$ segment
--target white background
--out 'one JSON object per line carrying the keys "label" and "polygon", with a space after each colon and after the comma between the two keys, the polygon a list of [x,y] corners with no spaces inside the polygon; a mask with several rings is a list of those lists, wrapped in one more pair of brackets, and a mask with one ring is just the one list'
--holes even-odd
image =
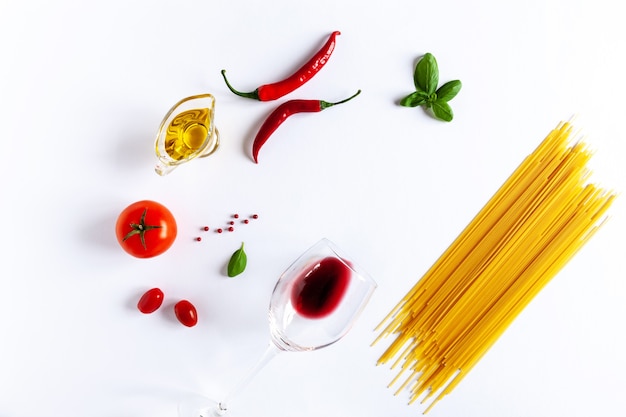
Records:
{"label": "white background", "polygon": [[[221,395],[241,376],[263,350],[268,339],[267,305],[276,277],[304,250],[325,235],[374,275],[380,287],[352,332],[340,343],[313,353],[287,353],[270,363],[238,400],[241,416],[413,417],[424,410],[386,387],[396,373],[375,364],[386,343],[370,347],[378,323],[441,254],[514,169],[559,122],[573,117],[596,153],[593,160],[594,180],[620,193],[626,190],[624,130],[625,29],[620,2],[605,0],[448,1],[388,0],[381,2],[318,0],[313,2],[232,0],[136,1],[36,1],[0,0],[0,80],[2,267],[0,282],[0,417],[175,417],[178,401],[189,392]],[[456,390],[428,415],[489,417],[622,416],[626,414],[625,257],[623,238],[626,231],[624,198],[617,198],[608,223],[529,306]],[[217,97],[216,121],[223,141],[218,154],[181,167],[165,178],[155,175],[153,143],[160,120],[178,99],[207,91]],[[126,205],[146,197],[165,204],[177,218],[180,233],[172,249],[155,259],[135,259],[121,250],[114,237],[115,218]],[[412,73],[415,60],[428,51],[439,61],[441,80],[462,79],[463,89],[451,103],[456,118],[449,124],[433,120],[421,110],[400,107],[396,101],[413,90]],[[243,91],[287,76],[319,48],[334,29],[342,31],[330,62],[310,83],[276,103],[261,103],[233,96],[225,87],[219,71],[226,68],[231,82]],[[261,151],[259,165],[250,162],[250,142],[267,113],[290,97],[339,101],[359,89],[364,92],[351,102],[319,113],[294,116],[279,129]],[[157,285],[165,291],[164,307],[145,317],[134,308],[141,293]],[[246,241],[249,269],[235,280],[224,277],[225,262],[242,241]],[[189,329],[177,323],[171,306],[183,297],[196,304],[201,322]],[[259,214],[259,219],[224,235],[200,232],[201,226],[223,226],[233,214]]]}

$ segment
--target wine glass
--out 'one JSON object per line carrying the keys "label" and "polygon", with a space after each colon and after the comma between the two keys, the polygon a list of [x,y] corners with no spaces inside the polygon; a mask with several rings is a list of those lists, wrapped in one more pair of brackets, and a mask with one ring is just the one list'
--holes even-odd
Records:
{"label": "wine glass", "polygon": [[338,341],[347,333],[369,300],[377,285],[371,277],[343,254],[332,242],[324,238],[318,242],[299,257],[279,278],[271,295],[269,311],[270,343],[258,362],[227,396],[218,401],[202,397],[190,397],[179,404],[179,417],[212,417],[225,415],[234,396],[240,393],[264,366],[279,353],[311,351],[325,347]]}

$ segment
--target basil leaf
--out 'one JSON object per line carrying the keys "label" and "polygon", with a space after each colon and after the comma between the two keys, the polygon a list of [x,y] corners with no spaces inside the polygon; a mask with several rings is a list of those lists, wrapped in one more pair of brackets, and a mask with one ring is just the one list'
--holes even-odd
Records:
{"label": "basil leaf", "polygon": [[425,103],[428,97],[425,93],[420,91],[417,91],[405,97],[400,101],[400,105],[407,107],[416,107]]}
{"label": "basil leaf", "polygon": [[439,99],[432,103],[431,108],[435,117],[441,120],[449,122],[453,119],[453,112],[451,108],[447,102]]}
{"label": "basil leaf", "polygon": [[247,263],[247,256],[244,250],[244,244],[242,241],[241,247],[233,253],[230,259],[228,264],[227,271],[229,277],[234,277],[240,274],[245,270]]}
{"label": "basil leaf", "polygon": [[436,91],[437,96],[438,100],[449,101],[455,97],[461,89],[462,85],[461,81],[457,80],[453,80],[448,82],[443,85]]}
{"label": "basil leaf", "polygon": [[431,53],[426,53],[416,65],[414,75],[414,82],[417,89],[425,92],[429,95],[433,94],[437,88],[439,80],[439,73],[437,61]]}
{"label": "basil leaf", "polygon": [[438,88],[439,80],[439,71],[437,62],[434,56],[430,53],[425,53],[415,66],[413,77],[416,91],[404,97],[399,104],[406,107],[413,107],[422,106],[431,115],[437,119],[450,122],[453,118],[453,111],[447,102],[456,96],[462,87],[461,81],[457,80],[447,82]]}

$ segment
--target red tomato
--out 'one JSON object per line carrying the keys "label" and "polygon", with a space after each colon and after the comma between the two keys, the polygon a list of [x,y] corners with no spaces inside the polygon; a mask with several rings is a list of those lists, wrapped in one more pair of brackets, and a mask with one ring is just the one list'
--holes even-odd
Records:
{"label": "red tomato", "polygon": [[124,250],[131,255],[140,258],[150,258],[161,254],[171,247],[177,235],[177,225],[173,215],[166,207],[156,202],[148,200],[144,200],[133,203],[122,211],[117,220],[116,227],[117,240]]}
{"label": "red tomato", "polygon": [[137,305],[137,307],[142,313],[147,314],[153,313],[155,311],[162,305],[164,295],[162,291],[158,288],[152,288],[142,295]]}
{"label": "red tomato", "polygon": [[177,319],[184,325],[188,327],[192,327],[196,325],[198,320],[197,313],[196,309],[192,303],[186,300],[181,300],[176,304],[174,308]]}

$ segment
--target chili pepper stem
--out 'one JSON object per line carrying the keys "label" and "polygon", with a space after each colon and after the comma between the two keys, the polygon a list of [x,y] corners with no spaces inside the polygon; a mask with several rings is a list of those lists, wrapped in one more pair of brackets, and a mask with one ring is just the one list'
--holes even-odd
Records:
{"label": "chili pepper stem", "polygon": [[233,88],[229,82],[225,74],[226,70],[222,69],[221,72],[222,75],[226,84],[230,91],[237,95],[241,97],[259,100],[258,89],[251,92],[241,92]]}
{"label": "chili pepper stem", "polygon": [[320,101],[320,109],[323,110],[329,107],[340,104],[344,103],[351,100],[355,97],[359,95],[361,92],[360,88],[355,94],[347,98],[337,102],[328,102],[321,100]]}

